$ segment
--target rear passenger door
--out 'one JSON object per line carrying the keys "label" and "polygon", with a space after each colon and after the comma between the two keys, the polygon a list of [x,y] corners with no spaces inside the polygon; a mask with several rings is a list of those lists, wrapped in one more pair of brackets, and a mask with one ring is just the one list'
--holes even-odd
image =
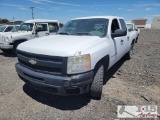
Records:
{"label": "rear passenger door", "polygon": [[35,26],[35,30],[36,32],[35,37],[37,37],[48,36],[49,34],[48,23],[36,23]]}
{"label": "rear passenger door", "polygon": [[122,29],[126,31],[127,33],[127,35],[126,36],[122,36],[121,39],[123,41],[122,44],[124,48],[123,47],[124,51],[124,54],[128,52],[129,48],[129,33],[127,31],[127,27],[125,22],[124,19],[119,19],[120,24],[121,28]]}

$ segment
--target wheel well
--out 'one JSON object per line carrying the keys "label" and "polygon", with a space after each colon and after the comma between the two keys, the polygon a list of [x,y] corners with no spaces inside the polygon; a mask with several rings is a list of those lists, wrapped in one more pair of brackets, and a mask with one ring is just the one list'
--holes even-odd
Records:
{"label": "wheel well", "polygon": [[18,43],[23,42],[28,41],[25,39],[21,39],[19,40],[14,41],[14,43],[20,42]]}
{"label": "wheel well", "polygon": [[133,39],[131,44],[132,46],[135,42],[135,39]]}
{"label": "wheel well", "polygon": [[138,33],[136,40],[139,38],[139,34]]}
{"label": "wheel well", "polygon": [[95,67],[100,63],[102,63],[104,66],[104,70],[107,70],[109,66],[109,55],[107,55],[105,56],[98,61],[95,66]]}

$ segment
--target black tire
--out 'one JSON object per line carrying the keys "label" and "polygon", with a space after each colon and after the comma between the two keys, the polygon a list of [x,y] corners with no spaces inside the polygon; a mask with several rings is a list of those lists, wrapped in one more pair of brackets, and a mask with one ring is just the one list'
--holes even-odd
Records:
{"label": "black tire", "polygon": [[137,36],[135,43],[138,43],[138,38]]}
{"label": "black tire", "polygon": [[12,51],[14,56],[17,56],[17,51],[16,53],[17,46],[22,42],[15,42],[13,46],[13,50]]}
{"label": "black tire", "polygon": [[1,51],[3,51],[5,53],[11,53],[12,50],[10,49],[1,49]]}
{"label": "black tire", "polygon": [[133,50],[134,44],[132,44],[130,48],[129,52],[126,53],[125,57],[128,61],[129,60],[131,59],[133,54]]}
{"label": "black tire", "polygon": [[104,72],[104,68],[103,63],[102,65],[101,63],[97,65],[95,69],[95,73],[93,81],[90,88],[90,96],[96,98],[97,99],[101,99],[102,91],[103,84]]}

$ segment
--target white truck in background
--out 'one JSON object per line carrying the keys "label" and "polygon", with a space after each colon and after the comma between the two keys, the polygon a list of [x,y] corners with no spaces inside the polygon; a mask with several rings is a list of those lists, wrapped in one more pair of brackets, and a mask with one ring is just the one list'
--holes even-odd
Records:
{"label": "white truck in background", "polygon": [[134,39],[136,44],[138,42],[138,38],[140,33],[140,29],[137,29],[137,28],[134,23],[127,23],[127,27],[129,32],[130,32],[130,35],[131,39]]}
{"label": "white truck in background", "polygon": [[45,36],[56,34],[56,33],[59,29],[59,21],[57,20],[49,20],[39,19],[35,19],[33,20],[29,20],[25,22],[22,24],[21,25],[18,31],[17,32],[13,32],[5,33],[1,34],[0,41],[0,49],[4,52],[8,52],[13,51],[13,52],[16,56],[16,49],[19,44],[28,40],[30,40],[34,38]]}
{"label": "white truck in background", "polygon": [[0,35],[4,33],[11,32],[13,31],[14,32],[17,30],[20,25],[0,25]]}
{"label": "white truck in background", "polygon": [[133,50],[134,40],[130,39],[130,34],[127,29],[126,24],[123,18],[115,16],[95,16],[91,17],[84,17],[73,19],[66,23],[59,31],[57,35],[38,38],[21,44],[17,48],[17,55],[18,61],[15,66],[17,73],[21,79],[30,85],[37,89],[55,94],[62,95],[66,95],[81,94],[89,92],[92,97],[101,98],[102,90],[104,79],[104,71],[110,68],[119,60],[124,56],[128,59],[130,59],[132,55]]}

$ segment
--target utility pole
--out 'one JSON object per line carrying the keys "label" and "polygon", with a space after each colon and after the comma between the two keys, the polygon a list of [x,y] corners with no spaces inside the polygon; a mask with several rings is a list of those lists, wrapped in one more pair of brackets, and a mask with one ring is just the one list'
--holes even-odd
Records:
{"label": "utility pole", "polygon": [[35,7],[30,7],[30,8],[32,11],[32,19],[34,19],[34,15],[33,10]]}
{"label": "utility pole", "polygon": [[13,25],[15,25],[15,18],[13,16]]}

